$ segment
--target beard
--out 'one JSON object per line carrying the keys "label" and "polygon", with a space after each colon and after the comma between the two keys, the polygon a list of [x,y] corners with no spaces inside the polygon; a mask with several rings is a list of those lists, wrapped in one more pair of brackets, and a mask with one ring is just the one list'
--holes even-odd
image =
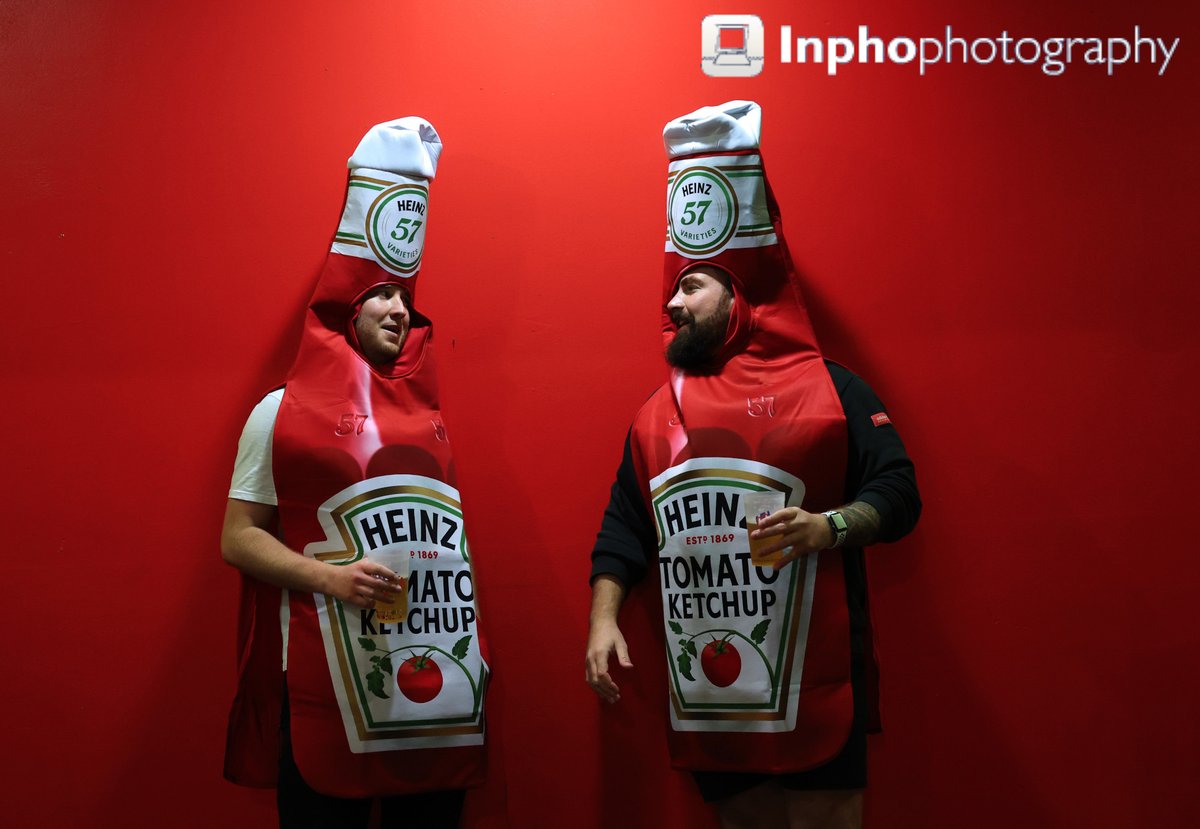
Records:
{"label": "beard", "polygon": [[727,305],[718,312],[700,320],[694,320],[688,325],[678,329],[675,336],[665,349],[665,360],[673,367],[698,373],[714,368],[714,360],[724,343],[729,321],[729,309]]}

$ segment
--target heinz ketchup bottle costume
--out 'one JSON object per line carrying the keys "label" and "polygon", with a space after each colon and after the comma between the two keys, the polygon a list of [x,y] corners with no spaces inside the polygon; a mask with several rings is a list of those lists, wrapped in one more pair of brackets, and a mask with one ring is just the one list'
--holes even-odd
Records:
{"label": "heinz ketchup bottle costume", "polygon": [[[349,160],[350,174],[343,215],[308,309],[298,355],[289,373],[274,430],[273,466],[282,541],[294,550],[339,567],[365,557],[379,560],[407,579],[407,615],[398,623],[381,623],[374,610],[362,610],[325,595],[291,592],[287,671],[293,750],[297,766],[314,790],[341,797],[364,797],[473,786],[483,779],[484,699],[489,674],[481,634],[468,544],[450,444],[440,413],[431,321],[410,307],[411,326],[395,364],[375,366],[362,355],[353,325],[366,293],[383,284],[401,284],[415,297],[428,216],[428,191],[441,150],[440,138],[427,120],[409,117],[372,127]],[[236,782],[268,786],[274,783],[279,698],[278,591],[246,579],[250,589],[243,601],[240,684],[230,723],[225,775]]]}
{"label": "heinz ketchup bottle costume", "polygon": [[846,418],[810,325],[758,147],[761,113],[757,104],[737,101],[702,109],[666,125],[668,215],[663,292],[663,340],[674,338],[675,327],[665,309],[684,271],[703,263],[727,274],[734,296],[725,342],[710,373],[676,371],[637,414],[630,436],[632,459],[657,536],[657,571],[661,592],[670,697],[670,748],[674,765],[679,768],[780,773],[814,767],[838,753],[850,732],[853,712],[846,592],[838,550],[804,556],[777,572],[750,564],[741,496],[770,488],[784,493],[788,504],[816,513],[842,504],[847,453]]}

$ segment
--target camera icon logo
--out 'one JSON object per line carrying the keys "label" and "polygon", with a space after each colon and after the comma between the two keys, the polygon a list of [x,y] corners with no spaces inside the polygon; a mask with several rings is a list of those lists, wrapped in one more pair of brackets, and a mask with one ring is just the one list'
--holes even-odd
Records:
{"label": "camera icon logo", "polygon": [[705,74],[714,77],[750,77],[758,75],[762,70],[764,62],[764,29],[761,19],[755,15],[709,15],[703,19],[701,29],[701,65]]}

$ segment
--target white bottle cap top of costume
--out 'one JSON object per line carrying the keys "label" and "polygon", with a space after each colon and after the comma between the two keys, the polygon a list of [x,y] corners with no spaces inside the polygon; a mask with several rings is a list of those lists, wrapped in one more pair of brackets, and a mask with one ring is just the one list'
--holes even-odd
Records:
{"label": "white bottle cap top of costume", "polygon": [[421,264],[428,219],[428,185],[434,177],[443,145],[434,126],[421,117],[409,116],[375,125],[364,136],[347,162],[351,170],[343,213],[330,252],[374,261],[392,275],[407,279],[416,276]]}
{"label": "white bottle cap top of costume", "polygon": [[389,172],[413,178],[433,179],[442,149],[441,140],[432,124],[420,117],[408,116],[373,126],[362,139],[354,152],[348,160],[348,166],[351,170],[362,168]]}
{"label": "white bottle cap top of costume", "polygon": [[731,101],[715,106],[703,107],[693,112],[670,121],[664,128],[663,137],[669,159],[706,152],[753,150],[758,149],[761,130],[761,108],[757,103],[749,101]]}

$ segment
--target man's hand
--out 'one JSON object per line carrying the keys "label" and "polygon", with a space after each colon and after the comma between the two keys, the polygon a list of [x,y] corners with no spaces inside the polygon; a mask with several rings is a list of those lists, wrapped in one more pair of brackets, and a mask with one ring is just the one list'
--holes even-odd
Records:
{"label": "man's hand", "polygon": [[362,559],[351,564],[340,566],[327,565],[326,582],[320,592],[338,599],[345,603],[362,608],[370,608],[376,600],[402,591],[399,580],[395,573],[383,565],[368,559]]}
{"label": "man's hand", "polygon": [[615,650],[618,663],[622,668],[633,668],[625,640],[617,624],[617,613],[623,600],[626,587],[613,576],[601,575],[594,580],[590,628],[585,663],[585,680],[600,698],[609,703],[616,703],[620,697],[619,688],[608,673],[610,657]]}
{"label": "man's hand", "polygon": [[623,668],[633,668],[626,643],[615,621],[592,624],[589,635],[586,660],[586,682],[600,698],[609,703],[616,703],[620,698],[619,688],[608,672],[610,657],[615,650],[618,664]]}
{"label": "man's hand", "polygon": [[[800,556],[832,547],[836,539],[828,518],[822,514],[806,512],[796,507],[787,507],[758,522],[758,528],[750,535],[756,539],[775,539],[761,551],[766,554],[792,547],[773,567],[778,570]],[[843,547],[867,547],[879,538],[882,519],[876,508],[863,500],[836,508],[848,525]]]}
{"label": "man's hand", "polygon": [[791,547],[774,565],[774,570],[779,570],[800,556],[831,547],[836,539],[825,515],[807,512],[797,507],[786,507],[757,522],[757,529],[750,534],[753,539],[770,539],[771,543],[761,549],[758,555],[766,555]]}

